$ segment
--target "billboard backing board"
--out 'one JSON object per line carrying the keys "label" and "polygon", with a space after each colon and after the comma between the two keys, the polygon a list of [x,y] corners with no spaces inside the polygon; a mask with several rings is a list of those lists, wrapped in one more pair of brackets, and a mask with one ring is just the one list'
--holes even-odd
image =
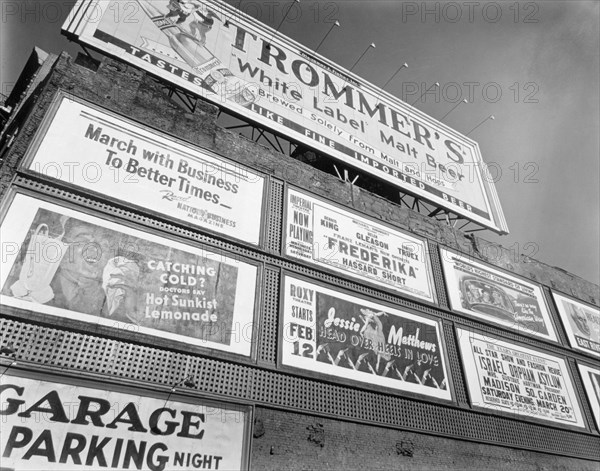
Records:
{"label": "billboard backing board", "polygon": [[529,335],[534,335],[549,340],[558,341],[555,330],[543,292],[540,285],[510,274],[478,261],[467,255],[441,248],[440,252],[447,290],[452,310]]}
{"label": "billboard backing board", "polygon": [[354,381],[436,399],[452,400],[451,383],[446,362],[446,355],[440,322],[430,318],[396,309],[298,278],[286,275],[283,280],[281,340],[281,361],[283,365],[303,370],[310,375],[317,374]]}
{"label": "billboard backing board", "polygon": [[284,253],[288,256],[315,264],[320,267],[330,269],[382,287],[432,302],[436,301],[435,291],[427,242],[420,238],[363,217],[302,192],[288,188],[286,200]]}
{"label": "billboard backing board", "polygon": [[520,418],[530,418],[583,428],[585,427],[576,392],[565,360],[536,350],[463,329],[458,329],[459,344],[472,405],[486,409],[513,414]]}
{"label": "billboard backing board", "polygon": [[33,144],[28,150],[25,166],[27,170],[81,188],[93,191],[122,203],[130,204],[185,224],[190,224],[257,245],[260,238],[264,188],[264,178],[238,165],[140,124],[101,109],[82,100],[60,94],[57,95],[54,105],[42,124]]}
{"label": "billboard backing board", "polygon": [[470,139],[286,37],[226,4],[216,0],[181,3],[167,0],[139,0],[132,2],[79,0],[62,28],[71,38],[140,68],[164,80],[209,100],[235,114],[375,177],[500,233],[508,231],[493,183],[482,160],[478,144]]}
{"label": "billboard backing board", "polygon": [[258,267],[222,252],[218,254],[201,247],[184,244],[79,211],[17,192],[6,205],[0,229],[4,252],[0,273],[0,304],[48,315],[108,327],[116,331],[135,332],[186,344],[247,356],[252,354],[252,332],[255,320]]}
{"label": "billboard backing board", "polygon": [[95,470],[101,469],[124,470],[147,470],[224,469],[229,470],[248,469],[248,430],[250,411],[248,406],[236,406],[195,398],[193,403],[181,401],[175,397],[153,397],[96,387],[38,380],[5,373],[2,377],[2,431],[0,442],[3,469],[34,470],[62,470],[66,469]]}

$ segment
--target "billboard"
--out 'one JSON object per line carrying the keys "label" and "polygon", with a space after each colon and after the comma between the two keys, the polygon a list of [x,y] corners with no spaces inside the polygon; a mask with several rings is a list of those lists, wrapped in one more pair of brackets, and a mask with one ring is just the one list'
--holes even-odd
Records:
{"label": "billboard", "polygon": [[460,350],[472,404],[483,408],[511,413],[521,418],[526,417],[572,426],[585,427],[575,391],[565,360],[534,350],[462,329],[458,329]]}
{"label": "billboard", "polygon": [[596,307],[575,300],[555,292],[552,293],[561,319],[566,331],[571,347],[595,356],[600,357],[600,310]]}
{"label": "billboard", "polygon": [[284,254],[367,282],[432,302],[436,300],[428,249],[426,241],[357,215],[296,190],[288,189],[286,197]]}
{"label": "billboard", "polygon": [[597,428],[600,430],[600,370],[596,368],[592,368],[582,364],[578,363],[578,367],[582,378],[584,387],[595,419]]}
{"label": "billboard", "polygon": [[483,161],[477,143],[294,41],[224,3],[216,0],[181,2],[166,0],[138,0],[134,2],[79,0],[63,27],[63,32],[71,38],[140,68],[192,93],[203,97],[237,115],[366,173],[500,233],[508,231],[493,183]]}
{"label": "billboard", "polygon": [[259,243],[263,202],[264,178],[239,166],[142,125],[138,124],[85,102],[59,94],[28,151],[24,166],[28,170],[84,189],[93,191],[123,203],[132,204],[147,211],[154,212],[182,223],[207,229],[254,244]]}
{"label": "billboard", "polygon": [[549,340],[558,341],[544,296],[540,286],[476,261],[471,257],[444,249],[440,249],[443,268],[451,309],[457,312],[506,327],[524,334],[537,336]]}
{"label": "billboard", "polygon": [[452,400],[440,324],[435,320],[388,307],[286,275],[283,282],[281,341],[281,364],[301,370],[393,389],[438,399]]}
{"label": "billboard", "polygon": [[247,356],[251,356],[257,283],[257,267],[224,254],[212,253],[201,247],[186,245],[22,194],[17,192],[6,210],[0,227],[3,250],[3,256],[0,274],[0,302],[5,305],[45,314],[142,334]]}
{"label": "billboard", "polygon": [[3,373],[1,386],[2,412],[2,433],[0,439],[3,469],[30,470],[96,470],[100,469],[161,471],[165,470],[210,469],[238,470],[248,468],[248,454],[250,409],[195,398],[192,403],[170,398],[149,397],[99,388],[25,378]]}

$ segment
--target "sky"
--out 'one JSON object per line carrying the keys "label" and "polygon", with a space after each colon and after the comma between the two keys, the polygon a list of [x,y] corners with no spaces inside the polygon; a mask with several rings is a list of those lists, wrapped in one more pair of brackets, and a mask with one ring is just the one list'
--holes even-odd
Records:
{"label": "sky", "polygon": [[[414,106],[439,120],[463,98],[470,100],[453,110],[441,121],[479,143],[484,161],[490,166],[510,233],[501,237],[490,231],[478,232],[480,237],[569,272],[599,285],[600,279],[600,2],[579,0],[520,2],[419,2],[392,0],[299,1],[291,10],[289,1],[236,0],[227,2],[275,29],[313,50],[324,40],[317,52],[349,70],[356,63],[352,72],[378,86],[384,85],[403,63],[408,63],[384,89],[411,104],[437,81],[440,85],[438,94],[427,94]],[[64,50],[75,56],[80,48],[63,37],[59,29],[74,1],[3,1],[0,34],[0,92],[9,93],[34,45],[55,54]],[[340,27],[331,26],[338,19]]]}

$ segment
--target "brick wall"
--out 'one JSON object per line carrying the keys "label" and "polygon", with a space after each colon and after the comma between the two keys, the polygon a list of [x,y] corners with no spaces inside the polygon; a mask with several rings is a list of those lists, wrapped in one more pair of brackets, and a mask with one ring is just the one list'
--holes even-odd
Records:
{"label": "brick wall", "polygon": [[598,462],[549,455],[531,451],[514,449],[432,436],[408,431],[396,430],[262,408],[257,408],[255,413],[254,434],[251,457],[252,469],[320,470],[324,469],[349,471],[354,470],[382,471],[395,470],[435,470],[443,471],[473,469],[481,470],[536,471],[565,470],[598,471]]}

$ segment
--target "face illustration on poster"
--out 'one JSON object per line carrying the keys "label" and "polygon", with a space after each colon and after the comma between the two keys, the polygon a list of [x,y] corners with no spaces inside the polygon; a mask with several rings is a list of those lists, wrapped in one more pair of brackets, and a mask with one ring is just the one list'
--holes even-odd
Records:
{"label": "face illustration on poster", "polygon": [[136,301],[134,288],[140,275],[140,269],[135,260],[122,256],[110,257],[110,235],[106,230],[95,231],[91,225],[71,218],[66,222],[64,241],[69,244],[69,248],[58,269],[56,275],[51,284],[55,296],[51,302],[55,306],[71,310],[110,317],[129,322],[126,313],[131,312]]}
{"label": "face illustration on poster", "polygon": [[571,311],[570,315],[573,322],[577,328],[584,336],[589,337],[591,334],[591,330],[588,324],[588,321],[583,310],[579,307],[571,304]]}
{"label": "face illustration on poster", "polygon": [[[24,259],[19,275],[19,279],[11,283],[10,290],[15,297],[64,309],[96,316],[106,317],[125,322],[137,322],[128,313],[134,312],[137,301],[136,287],[140,274],[139,261],[132,256],[116,255],[118,251],[114,247],[115,236],[108,230],[71,217],[52,215],[47,215],[37,227],[29,242],[30,253]],[[40,255],[53,248],[55,256]]]}

